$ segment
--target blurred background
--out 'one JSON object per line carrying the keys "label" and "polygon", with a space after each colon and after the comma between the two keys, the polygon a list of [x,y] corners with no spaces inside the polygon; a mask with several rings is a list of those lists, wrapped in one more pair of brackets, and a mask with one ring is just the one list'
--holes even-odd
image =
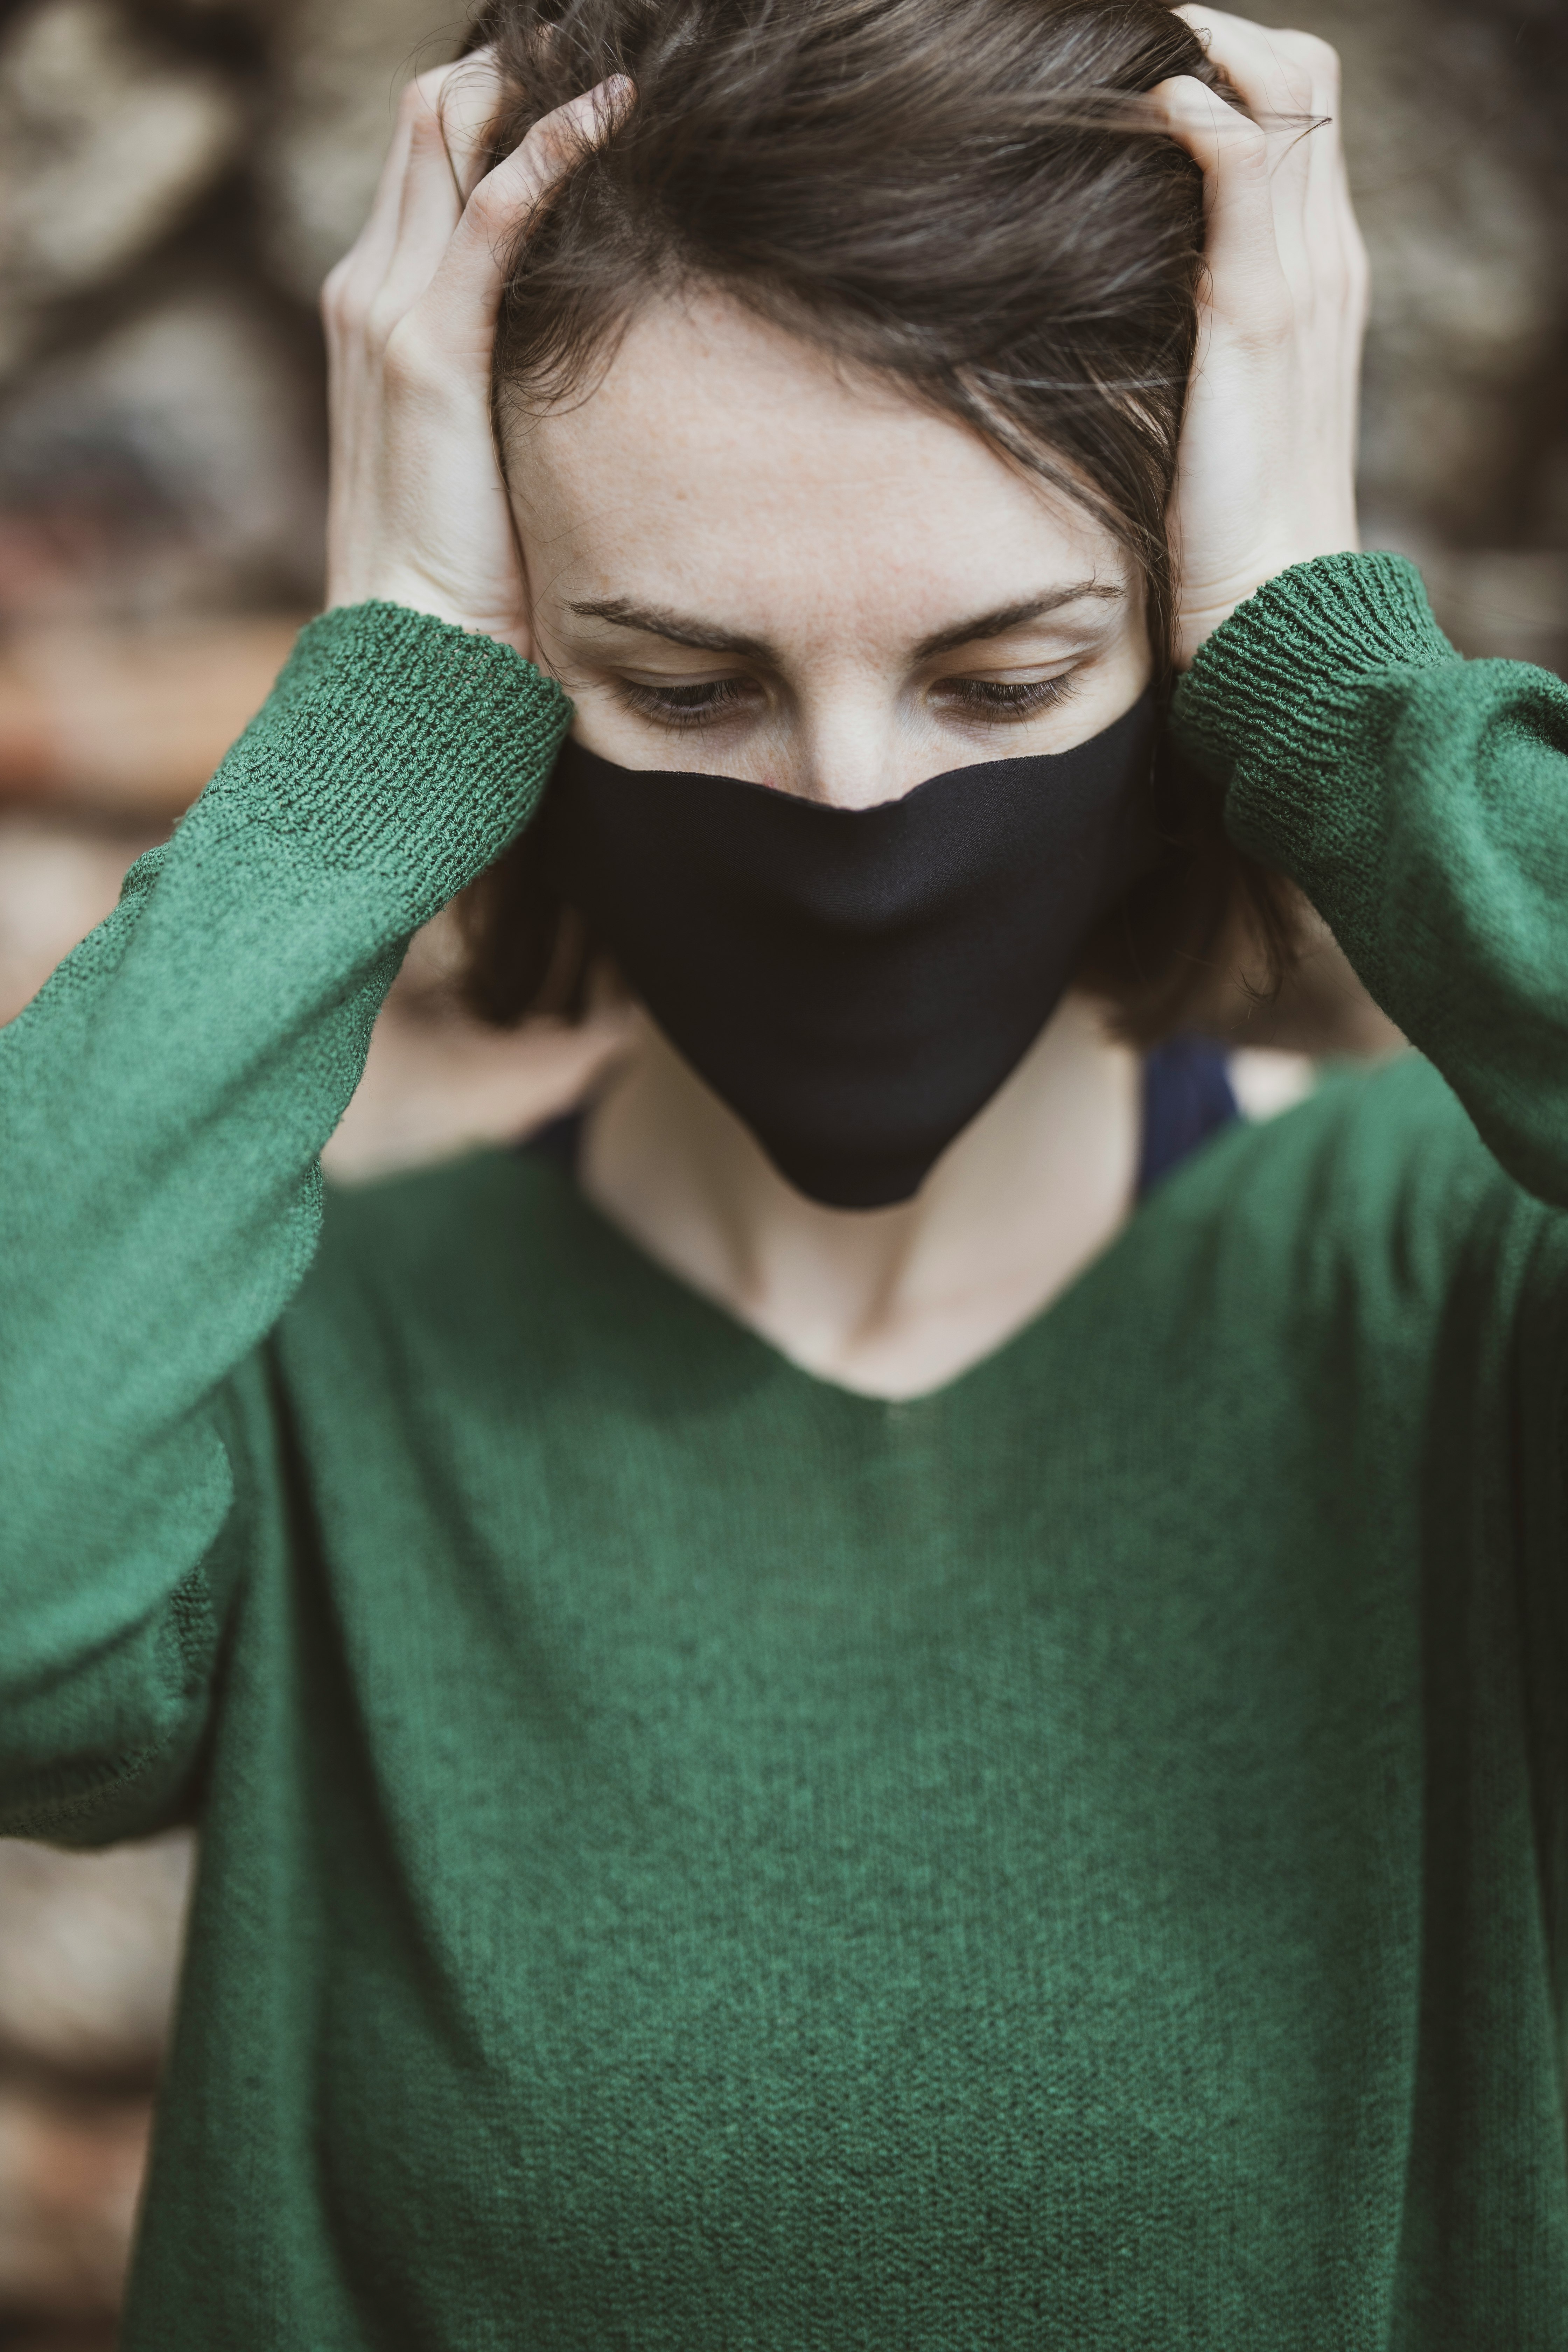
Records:
{"label": "blurred background", "polygon": [[[12,1017],[114,899],[126,865],[168,829],[260,699],[321,587],[324,458],[318,285],[362,224],[403,80],[454,53],[460,19],[436,20],[421,0],[0,0],[0,1022]],[[1415,556],[1447,628],[1464,650],[1568,666],[1568,10],[1560,0],[1314,0],[1255,13],[1324,33],[1343,53],[1352,179],[1375,269],[1363,465],[1367,540]],[[191,1855],[183,1838],[85,1858],[0,1842],[0,2352],[107,2352],[113,2328],[174,1978]],[[365,1079],[331,1155],[345,1181],[528,1128],[575,1094],[598,1047],[545,1023],[505,1039],[473,1028],[451,1001],[451,942],[440,923],[422,936],[378,1027]],[[1385,1052],[1395,1040],[1323,941],[1286,1002],[1266,1018],[1236,1014],[1243,1088],[1260,1110],[1300,1089],[1317,1055]]]}

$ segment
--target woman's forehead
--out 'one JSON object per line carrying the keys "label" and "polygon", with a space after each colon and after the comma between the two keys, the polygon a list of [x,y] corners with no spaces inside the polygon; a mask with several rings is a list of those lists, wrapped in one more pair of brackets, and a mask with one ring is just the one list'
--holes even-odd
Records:
{"label": "woman's forehead", "polygon": [[851,368],[718,297],[651,304],[634,320],[593,389],[555,411],[517,420],[509,436],[509,473],[537,595],[546,580],[564,601],[627,593],[654,604],[723,601],[728,606],[894,604],[904,618],[940,630],[952,609],[983,611],[1088,578],[1125,587],[1128,563],[1115,538],[1090,516],[1005,459],[962,422],[934,411],[883,377]]}

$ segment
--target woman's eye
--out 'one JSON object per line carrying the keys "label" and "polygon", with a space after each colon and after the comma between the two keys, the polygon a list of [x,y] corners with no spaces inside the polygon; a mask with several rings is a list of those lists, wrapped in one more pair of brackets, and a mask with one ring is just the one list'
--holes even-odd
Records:
{"label": "woman's eye", "polygon": [[949,709],[967,717],[1002,723],[1025,719],[1064,700],[1072,688],[1070,677],[1014,683],[974,679],[944,679],[933,690],[934,698]]}
{"label": "woman's eye", "polygon": [[688,685],[646,686],[626,681],[622,689],[630,707],[658,723],[672,727],[690,727],[711,723],[753,699],[759,691],[753,681],[743,677]]}

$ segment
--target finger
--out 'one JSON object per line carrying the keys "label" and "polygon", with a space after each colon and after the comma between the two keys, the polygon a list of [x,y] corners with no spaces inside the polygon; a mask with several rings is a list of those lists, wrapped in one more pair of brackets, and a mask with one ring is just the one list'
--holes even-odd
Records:
{"label": "finger", "polygon": [[[1331,346],[1342,362],[1319,373],[1346,405],[1346,443],[1352,440],[1359,380],[1358,359],[1367,305],[1367,263],[1351,202],[1340,127],[1340,67],[1336,52],[1314,36],[1267,31],[1218,10],[1193,4],[1180,10],[1250,108],[1263,114],[1270,146],[1269,196],[1279,269],[1298,327],[1325,356]],[[1235,242],[1227,245],[1223,218],[1211,228],[1209,253],[1215,309],[1245,334],[1269,330],[1278,318],[1261,289],[1264,273],[1247,277]]]}
{"label": "finger", "polygon": [[440,92],[439,110],[454,179],[462,203],[467,201],[482,173],[485,150],[501,106],[504,87],[493,47],[473,52],[448,69]]}
{"label": "finger", "polygon": [[1309,299],[1321,268],[1324,245],[1339,235],[1332,219],[1339,205],[1340,134],[1338,122],[1339,60],[1332,47],[1314,36],[1262,27],[1217,9],[1190,4],[1177,12],[1203,40],[1211,60],[1224,71],[1268,137],[1275,235],[1282,268],[1298,299]]}
{"label": "finger", "polygon": [[1249,320],[1263,329],[1274,324],[1289,296],[1276,241],[1268,141],[1262,130],[1194,77],[1176,77],[1155,87],[1147,101],[1168,132],[1197,162],[1204,174],[1206,257],[1215,310],[1235,324]]}
{"label": "finger", "polygon": [[625,77],[616,76],[555,110],[535,124],[517,149],[489,175],[481,187],[493,190],[500,208],[512,206],[531,214],[588,152],[602,144],[628,113],[636,97],[632,83]]}
{"label": "finger", "polygon": [[1313,140],[1318,151],[1309,200],[1315,218],[1332,223],[1331,238],[1343,271],[1364,292],[1366,257],[1352,199],[1342,129],[1341,67],[1337,54],[1325,47],[1321,80],[1314,101],[1327,120]]}
{"label": "finger", "polygon": [[329,278],[328,287],[338,297],[367,302],[380,288],[395,244],[410,139],[410,126],[401,109],[367,219],[357,239]]}
{"label": "finger", "polygon": [[406,232],[409,204],[409,177],[416,146],[428,152],[433,123],[438,122],[445,83],[454,68],[437,68],[418,77],[402,91],[394,135],[364,229],[341,268],[337,296],[364,313],[379,302]]}
{"label": "finger", "polygon": [[1313,81],[1313,53],[1320,46],[1306,37],[1263,27],[1222,10],[1191,4],[1178,12],[1202,40],[1211,62],[1223,71],[1268,139],[1277,239],[1282,263],[1290,284],[1300,291],[1308,270],[1304,214],[1308,188],[1320,148],[1310,130],[1321,112]]}
{"label": "finger", "polygon": [[443,273],[443,299],[471,322],[477,313],[492,320],[499,303],[508,254],[516,238],[586,153],[605,142],[636,101],[634,87],[626,77],[615,77],[545,116],[532,127],[517,149],[482,179],[467,204],[449,249],[450,268]]}
{"label": "finger", "polygon": [[[1339,114],[1337,70],[1318,99],[1325,118],[1309,143],[1315,149],[1306,198],[1306,236],[1318,283],[1342,289],[1352,286],[1360,290],[1364,278],[1364,257],[1351,197]],[[1359,295],[1349,308],[1360,317]]]}
{"label": "finger", "polygon": [[436,81],[433,87],[416,86],[411,110],[409,152],[402,189],[395,239],[374,309],[374,317],[384,327],[405,313],[423,294],[443,261],[461,215],[463,198],[449,151],[444,115],[444,84]]}
{"label": "finger", "polygon": [[1340,307],[1353,240],[1341,132],[1339,58],[1331,47],[1312,36],[1290,34],[1277,37],[1303,100],[1303,110],[1273,176],[1277,233],[1283,268],[1305,315],[1326,298]]}
{"label": "finger", "polygon": [[1310,100],[1310,73],[1304,67],[1298,46],[1306,37],[1275,31],[1221,10],[1199,5],[1185,5],[1174,11],[1202,40],[1211,62],[1225,72],[1253,113],[1267,122],[1282,120],[1288,124],[1306,111]]}

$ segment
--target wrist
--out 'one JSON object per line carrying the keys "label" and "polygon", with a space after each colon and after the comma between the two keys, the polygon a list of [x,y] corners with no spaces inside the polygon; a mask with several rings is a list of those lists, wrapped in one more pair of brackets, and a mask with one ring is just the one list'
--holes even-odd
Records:
{"label": "wrist", "polygon": [[486,612],[468,600],[459,598],[416,568],[394,566],[330,568],[322,614],[369,604],[392,605],[472,635],[483,635],[510,647],[526,660],[532,660],[530,634],[518,613]]}
{"label": "wrist", "polygon": [[1172,727],[1188,752],[1227,787],[1242,769],[1268,776],[1315,774],[1330,780],[1352,761],[1365,726],[1366,698],[1392,676],[1455,661],[1454,650],[1435,622],[1416,567],[1396,554],[1376,552],[1312,559],[1274,575],[1236,611],[1226,628],[1205,646],[1177,689],[1172,710]]}
{"label": "wrist", "polygon": [[1258,558],[1222,583],[1204,583],[1199,590],[1184,594],[1178,611],[1174,634],[1174,666],[1179,672],[1189,671],[1199,650],[1231,616],[1275,579],[1302,564],[1328,556],[1352,555],[1359,551],[1359,534],[1352,530],[1347,534],[1323,534],[1321,544],[1300,543]]}
{"label": "wrist", "polygon": [[253,814],[327,866],[369,868],[410,894],[412,929],[499,854],[533,811],[571,721],[572,706],[556,683],[491,639],[390,600],[363,600],[330,609],[303,630],[262,715],[272,751],[264,782],[249,777],[241,788]]}

